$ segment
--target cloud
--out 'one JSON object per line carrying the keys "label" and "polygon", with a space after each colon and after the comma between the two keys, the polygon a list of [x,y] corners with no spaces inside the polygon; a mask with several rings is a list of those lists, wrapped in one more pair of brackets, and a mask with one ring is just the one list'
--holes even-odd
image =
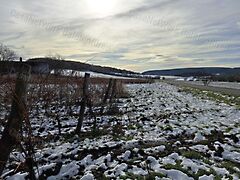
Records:
{"label": "cloud", "polygon": [[238,23],[237,21],[237,25],[240,30],[240,20]]}
{"label": "cloud", "polygon": [[[240,13],[238,7],[240,7],[240,1],[230,0],[228,2],[216,0],[203,1],[181,0],[112,0],[111,8],[105,14],[103,8],[109,8],[109,4],[103,4],[99,7],[93,4],[88,4],[95,2],[85,0],[81,1],[73,0],[70,2],[66,0],[52,1],[43,0],[42,2],[26,0],[14,0],[10,1],[5,1],[0,4],[0,18],[1,20],[0,41],[12,47],[25,57],[44,56],[50,53],[57,53],[67,58],[81,61],[92,57],[96,57],[90,61],[100,65],[109,65],[121,68],[129,68],[133,70],[143,71],[147,69],[162,69],[179,67],[224,65],[229,66],[239,66],[240,52],[240,36],[239,32],[240,26]],[[11,13],[13,9],[26,16],[16,17]],[[26,17],[34,17],[36,22],[32,23]],[[56,27],[62,27],[57,31],[52,31]],[[96,46],[97,42],[101,42],[102,46]],[[105,3],[109,0],[104,0]]]}

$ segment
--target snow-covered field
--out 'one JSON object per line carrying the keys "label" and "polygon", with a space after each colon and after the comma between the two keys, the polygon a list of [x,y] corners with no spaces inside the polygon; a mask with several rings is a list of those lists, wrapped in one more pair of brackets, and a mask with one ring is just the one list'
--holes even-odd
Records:
{"label": "snow-covered field", "polygon": [[[202,180],[213,179],[240,179],[240,110],[236,109],[235,107],[200,98],[184,92],[178,88],[164,83],[148,84],[128,85],[127,88],[130,97],[117,100],[117,105],[120,109],[122,113],[107,116],[97,117],[97,131],[91,132],[93,119],[89,118],[84,122],[83,128],[84,132],[82,138],[69,134],[75,130],[77,122],[77,117],[73,116],[65,116],[64,107],[62,107],[62,113],[61,120],[63,135],[57,136],[58,131],[56,119],[46,118],[44,110],[32,113],[30,118],[32,122],[33,134],[41,140],[36,148],[36,160],[38,163],[38,169],[36,172],[41,179],[81,179],[85,180],[98,179],[145,179],[177,179],[181,180],[190,179],[198,179]],[[8,164],[4,175],[6,179],[24,179],[27,175],[26,171],[14,172],[14,171],[23,159],[22,155],[16,149],[11,155],[9,164]],[[78,107],[73,107],[74,111],[78,112]],[[50,111],[54,113],[55,109],[50,107]]]}
{"label": "snow-covered field", "polygon": [[[129,77],[125,77],[120,75],[122,74],[116,75],[118,74],[114,75],[110,75],[96,72],[88,71],[76,71],[68,70],[64,70],[62,74],[62,75],[67,76],[71,76],[84,77],[85,73],[91,74],[89,75],[92,77],[107,78],[122,79],[135,79],[133,78],[134,76],[135,75],[128,74]],[[132,75],[133,77],[131,77]]]}

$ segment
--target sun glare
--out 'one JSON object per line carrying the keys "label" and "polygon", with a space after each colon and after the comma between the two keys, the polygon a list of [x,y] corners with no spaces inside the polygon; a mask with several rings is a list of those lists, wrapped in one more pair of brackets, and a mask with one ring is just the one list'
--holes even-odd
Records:
{"label": "sun glare", "polygon": [[93,16],[100,17],[105,17],[110,15],[113,14],[116,7],[116,1],[112,0],[87,0],[86,2],[87,6],[87,10],[91,13],[95,15]]}

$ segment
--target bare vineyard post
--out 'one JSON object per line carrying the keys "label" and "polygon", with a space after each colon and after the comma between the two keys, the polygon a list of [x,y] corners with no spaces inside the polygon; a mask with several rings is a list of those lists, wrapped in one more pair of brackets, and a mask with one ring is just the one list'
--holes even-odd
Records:
{"label": "bare vineyard post", "polygon": [[25,119],[26,111],[25,101],[26,95],[27,83],[30,76],[30,73],[31,67],[27,65],[22,65],[22,66],[19,73],[18,74],[15,86],[15,91],[13,95],[11,110],[7,123],[2,134],[2,137],[0,141],[0,175],[1,175],[5,167],[7,161],[11,152],[21,136],[19,132],[22,126],[23,120]]}
{"label": "bare vineyard post", "polygon": [[109,102],[112,103],[112,102],[116,95],[117,81],[118,80],[114,79],[112,87],[112,90]]}
{"label": "bare vineyard post", "polygon": [[79,114],[78,122],[77,127],[75,133],[78,134],[81,132],[82,123],[83,123],[84,114],[86,106],[88,95],[88,91],[89,83],[90,75],[89,73],[85,73],[84,81],[83,86],[83,92],[82,97],[81,106]]}
{"label": "bare vineyard post", "polygon": [[110,92],[112,87],[113,79],[109,79],[109,81],[107,89],[103,100],[102,105],[100,112],[101,116],[103,113],[105,104],[107,103],[107,100],[109,97]]}

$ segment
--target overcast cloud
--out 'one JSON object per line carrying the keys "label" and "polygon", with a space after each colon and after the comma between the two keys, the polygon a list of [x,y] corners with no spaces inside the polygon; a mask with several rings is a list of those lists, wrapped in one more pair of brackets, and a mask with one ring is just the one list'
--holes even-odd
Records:
{"label": "overcast cloud", "polygon": [[0,42],[4,43],[12,48],[25,58],[44,56],[57,53],[68,59],[79,61],[85,61],[91,57],[90,63],[102,65],[106,65],[140,71],[152,69],[161,69],[185,67],[214,66],[227,66],[231,67],[240,66],[240,1],[236,0],[203,0],[199,1],[193,0],[80,0],[73,0],[69,1],[65,0],[52,1],[46,0],[39,1],[23,0],[11,0],[7,1],[1,0],[0,9],[1,26],[0,33]]}

